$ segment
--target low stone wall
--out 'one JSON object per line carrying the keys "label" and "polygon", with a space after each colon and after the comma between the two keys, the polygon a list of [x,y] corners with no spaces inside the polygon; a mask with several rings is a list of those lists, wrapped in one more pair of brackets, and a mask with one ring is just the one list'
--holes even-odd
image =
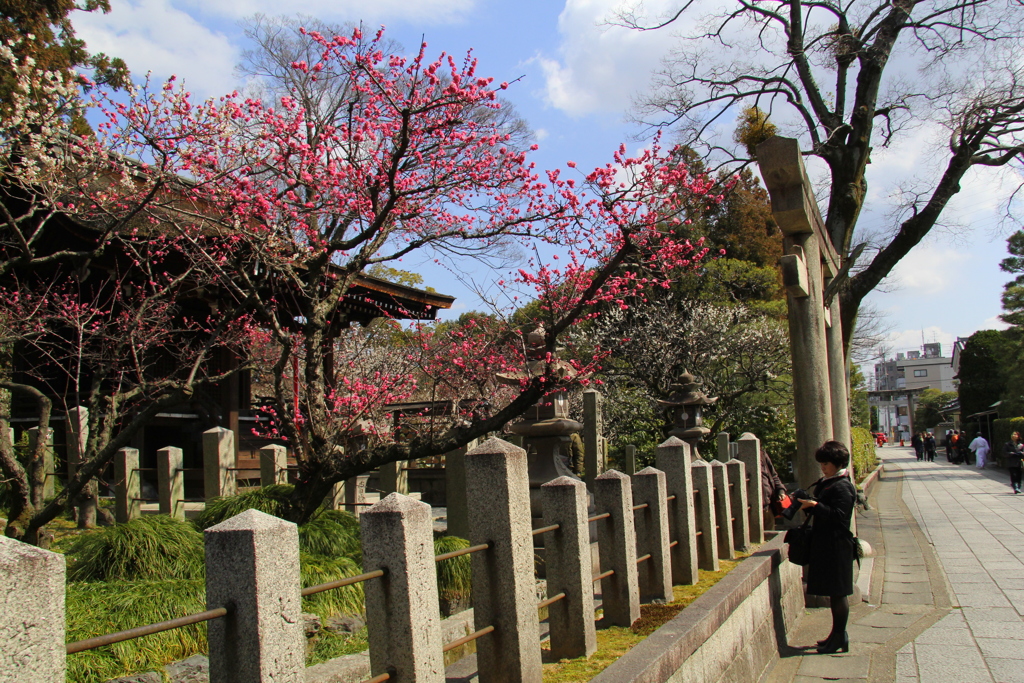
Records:
{"label": "low stone wall", "polygon": [[777,535],[674,618],[593,679],[593,683],[655,683],[691,681],[713,683],[717,681],[757,681],[777,661],[779,652],[803,611],[803,590],[801,582],[801,568],[786,561],[782,535]]}

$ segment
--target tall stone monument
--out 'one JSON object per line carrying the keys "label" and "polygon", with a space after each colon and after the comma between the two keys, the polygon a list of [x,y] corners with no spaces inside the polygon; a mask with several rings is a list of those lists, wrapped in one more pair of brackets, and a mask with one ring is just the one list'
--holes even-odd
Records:
{"label": "tall stone monument", "polygon": [[552,392],[542,398],[524,414],[524,420],[511,424],[510,431],[523,439],[522,447],[527,453],[532,518],[538,519],[543,516],[541,490],[542,485],[561,476],[567,476],[578,479],[570,468],[572,435],[583,429],[583,423],[570,419],[567,387],[575,380],[576,372],[569,363],[557,359],[549,360],[545,347],[545,331],[542,325],[528,327],[523,333],[527,353],[527,367],[523,372],[497,375],[498,382],[519,387],[521,380],[539,376],[545,372],[553,371],[560,383]]}

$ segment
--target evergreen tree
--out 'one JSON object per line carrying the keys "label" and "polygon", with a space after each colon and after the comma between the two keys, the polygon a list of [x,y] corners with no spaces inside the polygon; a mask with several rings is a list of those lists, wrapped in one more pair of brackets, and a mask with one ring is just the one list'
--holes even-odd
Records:
{"label": "evergreen tree", "polygon": [[1002,397],[1006,383],[1005,361],[1012,350],[1012,346],[1005,332],[994,330],[983,330],[975,333],[969,337],[962,351],[958,376],[960,382],[958,391],[961,410],[961,414],[966,422],[967,416],[989,409],[991,405]]}
{"label": "evergreen tree", "polygon": [[[85,42],[76,36],[71,23],[71,12],[76,11],[100,11],[106,13],[111,10],[109,0],[0,0],[0,43],[9,44],[21,62],[31,58],[39,72],[66,72],[69,77],[75,77],[75,69],[91,70],[91,81],[121,88],[128,83],[128,70],[123,60],[100,53],[92,54],[87,50]],[[8,109],[11,94],[16,86],[15,75],[8,70],[0,73],[0,116]]]}

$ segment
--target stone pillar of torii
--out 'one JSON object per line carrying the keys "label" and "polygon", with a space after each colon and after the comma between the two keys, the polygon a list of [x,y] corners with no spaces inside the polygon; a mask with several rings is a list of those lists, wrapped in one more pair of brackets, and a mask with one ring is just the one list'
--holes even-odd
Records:
{"label": "stone pillar of torii", "polygon": [[832,280],[840,275],[842,263],[827,234],[802,159],[798,141],[790,138],[774,137],[757,146],[757,161],[770,196],[773,216],[784,236],[784,254],[779,262],[787,295],[797,439],[797,457],[794,463],[796,481],[805,486],[821,475],[813,453],[825,440],[836,439],[851,448],[851,436],[848,395],[847,366],[843,348],[839,297],[832,292],[826,302],[826,293]]}

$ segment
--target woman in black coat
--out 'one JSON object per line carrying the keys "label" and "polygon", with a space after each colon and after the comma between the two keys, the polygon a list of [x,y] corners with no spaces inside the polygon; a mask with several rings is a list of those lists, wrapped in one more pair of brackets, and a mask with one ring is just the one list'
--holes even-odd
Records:
{"label": "woman in black coat", "polygon": [[814,484],[813,500],[802,500],[801,507],[813,520],[810,545],[811,553],[807,571],[807,592],[814,595],[829,596],[833,621],[832,630],[828,638],[819,642],[818,653],[829,654],[839,651],[849,652],[849,642],[846,627],[849,615],[849,597],[853,592],[853,562],[855,558],[855,543],[850,527],[857,492],[849,477],[846,468],[849,464],[850,456],[846,446],[836,441],[828,441],[815,452],[815,459],[820,465],[823,477]]}

